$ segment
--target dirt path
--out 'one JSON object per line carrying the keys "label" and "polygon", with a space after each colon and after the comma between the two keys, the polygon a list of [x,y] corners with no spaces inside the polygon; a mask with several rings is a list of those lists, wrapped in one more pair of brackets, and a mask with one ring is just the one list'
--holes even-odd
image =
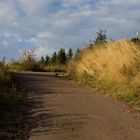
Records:
{"label": "dirt path", "polygon": [[33,102],[33,107],[34,127],[32,130],[30,140],[140,140],[140,120],[136,117],[134,113],[130,113],[124,108],[122,104],[121,104],[109,97],[105,97],[100,95],[94,94],[92,90],[88,88],[84,88],[74,84],[73,82],[62,80],[54,76],[50,76],[46,74],[20,73],[18,76],[29,93],[29,97]]}

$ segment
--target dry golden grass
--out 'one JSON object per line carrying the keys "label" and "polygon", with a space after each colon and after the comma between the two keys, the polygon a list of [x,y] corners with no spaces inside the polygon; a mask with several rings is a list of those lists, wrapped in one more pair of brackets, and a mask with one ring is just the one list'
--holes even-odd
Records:
{"label": "dry golden grass", "polygon": [[[118,96],[122,98],[125,98],[126,101],[131,102],[131,101],[136,102],[140,105],[140,95],[139,97],[140,89],[140,46],[137,45],[129,41],[125,40],[121,40],[119,41],[115,41],[100,45],[93,45],[92,47],[83,49],[81,55],[77,60],[77,58],[72,61],[70,65],[70,70],[71,74],[78,78],[78,80],[83,82],[84,80],[84,84],[87,84],[100,89],[103,90],[111,92],[112,91]],[[91,76],[92,78],[89,77]]]}
{"label": "dry golden grass", "polygon": [[84,52],[80,61],[77,62],[76,71],[77,74],[80,75],[86,72],[87,74],[95,77],[101,80],[105,81],[106,84],[110,84],[123,85],[130,83],[134,83],[139,85],[140,84],[139,73],[140,52],[140,49],[133,43],[126,41],[122,40],[124,41],[111,42],[101,46],[93,46],[93,48],[88,49],[84,50]]}

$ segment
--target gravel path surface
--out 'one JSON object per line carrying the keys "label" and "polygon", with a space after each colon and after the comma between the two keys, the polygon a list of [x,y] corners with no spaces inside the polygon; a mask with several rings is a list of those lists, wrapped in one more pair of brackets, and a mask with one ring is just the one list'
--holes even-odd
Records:
{"label": "gravel path surface", "polygon": [[94,93],[94,91],[88,88],[82,87],[78,85],[71,81],[66,81],[59,78],[55,76],[42,73],[19,73],[17,78],[20,78],[23,85],[28,92],[29,97],[33,104],[33,110],[32,108],[33,116],[33,128],[31,132],[30,140],[140,140],[140,120],[135,113],[131,113],[126,110],[122,104],[116,101],[109,97],[107,97]]}

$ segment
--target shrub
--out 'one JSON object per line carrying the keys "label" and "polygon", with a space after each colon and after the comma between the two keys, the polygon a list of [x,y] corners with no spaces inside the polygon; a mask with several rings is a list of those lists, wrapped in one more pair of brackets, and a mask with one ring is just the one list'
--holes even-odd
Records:
{"label": "shrub", "polygon": [[29,110],[28,106],[27,99],[26,95],[22,92],[15,77],[14,73],[10,73],[8,67],[3,64],[5,63],[1,64],[0,65],[0,139],[3,140],[22,139],[27,139],[27,138],[29,134],[29,119],[28,121]]}

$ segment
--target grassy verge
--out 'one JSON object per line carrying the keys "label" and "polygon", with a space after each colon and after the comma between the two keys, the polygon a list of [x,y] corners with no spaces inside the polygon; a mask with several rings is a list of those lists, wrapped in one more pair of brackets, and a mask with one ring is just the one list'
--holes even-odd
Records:
{"label": "grassy verge", "polygon": [[133,43],[128,41],[117,41],[115,42],[111,42],[109,43],[96,46],[93,45],[92,47],[82,50],[80,56],[72,61],[69,67],[70,78],[77,80],[80,84],[87,85],[94,88],[101,93],[103,93],[111,96],[128,103],[130,105],[136,108],[140,109],[140,49],[139,45]]}
{"label": "grassy verge", "polygon": [[29,108],[28,101],[26,96],[20,88],[18,82],[15,78],[14,74],[13,73],[9,73],[8,70],[5,66],[1,66],[0,71],[0,139],[3,140],[25,140],[28,138],[29,134],[29,128],[30,130],[29,123]]}
{"label": "grassy verge", "polygon": [[60,65],[50,65],[46,66],[44,65],[40,65],[40,64],[36,62],[37,63],[31,64],[31,65],[27,63],[28,64],[21,65],[23,64],[16,62],[12,62],[14,63],[9,63],[9,65],[8,66],[11,71],[15,72],[26,71],[41,72],[66,72],[66,65],[60,66],[62,65],[58,66]]}
{"label": "grassy verge", "polygon": [[66,66],[47,66],[49,67],[44,67],[44,70],[47,72],[66,72]]}
{"label": "grassy verge", "polygon": [[110,85],[108,86],[104,84],[104,81],[99,80],[96,78],[87,74],[83,74],[85,75],[78,76],[78,77],[70,75],[66,76],[65,79],[70,80],[74,80],[76,81],[80,84],[84,86],[88,86],[93,88],[101,94],[106,95],[112,96],[113,98],[115,97],[117,99],[125,102],[129,105],[139,110],[140,108],[140,89],[135,90],[135,91],[128,86],[121,88],[118,89],[117,87],[111,86]]}

